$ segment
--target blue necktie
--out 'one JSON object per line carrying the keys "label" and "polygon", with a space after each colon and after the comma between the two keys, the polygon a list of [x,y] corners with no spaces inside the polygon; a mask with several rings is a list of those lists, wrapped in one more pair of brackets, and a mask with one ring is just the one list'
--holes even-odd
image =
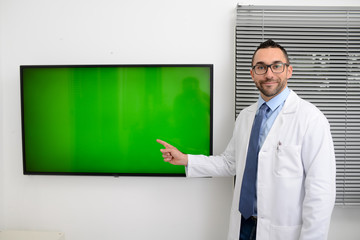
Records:
{"label": "blue necktie", "polygon": [[244,218],[247,219],[255,214],[256,190],[257,172],[258,164],[259,140],[260,132],[262,121],[268,108],[265,102],[260,108],[258,113],[255,118],[251,132],[249,143],[245,169],[244,171],[241,189],[239,206],[239,210]]}

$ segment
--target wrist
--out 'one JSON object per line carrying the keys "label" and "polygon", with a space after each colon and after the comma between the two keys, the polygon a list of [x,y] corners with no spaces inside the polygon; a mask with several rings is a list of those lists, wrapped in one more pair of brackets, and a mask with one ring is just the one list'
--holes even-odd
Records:
{"label": "wrist", "polygon": [[188,166],[188,161],[189,157],[188,159],[188,154],[184,154],[183,158],[184,164],[184,166]]}

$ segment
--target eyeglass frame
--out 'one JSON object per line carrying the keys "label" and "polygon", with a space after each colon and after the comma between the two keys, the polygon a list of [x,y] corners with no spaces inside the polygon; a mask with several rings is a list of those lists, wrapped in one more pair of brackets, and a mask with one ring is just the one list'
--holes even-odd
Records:
{"label": "eyeglass frame", "polygon": [[[285,69],[285,67],[289,67],[290,65],[291,64],[281,62],[278,62],[274,63],[268,65],[263,63],[258,63],[252,66],[252,71],[253,69],[256,75],[265,75],[267,72],[269,68],[270,68],[273,73],[275,74],[279,73],[283,73]],[[266,66],[266,69],[264,73],[260,74],[258,74],[255,69],[255,68],[257,65],[261,65]],[[274,72],[271,66],[272,66],[277,64],[282,64],[283,66],[283,70],[280,72]]]}

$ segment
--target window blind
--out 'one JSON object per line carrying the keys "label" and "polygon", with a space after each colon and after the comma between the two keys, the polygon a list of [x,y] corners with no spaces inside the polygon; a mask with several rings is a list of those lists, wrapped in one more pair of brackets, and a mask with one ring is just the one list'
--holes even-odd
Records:
{"label": "window blind", "polygon": [[293,67],[293,76],[288,82],[289,87],[300,96],[316,105],[326,116],[330,122],[335,148],[337,172],[337,190],[336,205],[360,205],[360,7],[297,7],[275,6],[246,6],[238,5],[237,10],[236,33],[236,79],[235,83],[236,99],[235,109],[236,115],[244,108],[257,100],[258,92],[250,76],[251,60],[253,53],[260,43],[268,39],[272,39],[282,45],[288,51],[290,62]]}

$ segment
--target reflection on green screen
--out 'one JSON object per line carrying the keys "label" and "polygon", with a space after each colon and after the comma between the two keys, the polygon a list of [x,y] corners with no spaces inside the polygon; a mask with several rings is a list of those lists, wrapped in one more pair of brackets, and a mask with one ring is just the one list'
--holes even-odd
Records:
{"label": "reflection on green screen", "polygon": [[184,175],[184,166],[174,166],[163,161],[159,149],[163,147],[155,141],[159,138],[176,146],[182,151],[188,153],[210,155],[211,151],[212,132],[211,125],[212,65],[157,65],[129,66],[21,66],[23,126],[24,172],[28,174],[44,173],[81,174],[158,175]]}

